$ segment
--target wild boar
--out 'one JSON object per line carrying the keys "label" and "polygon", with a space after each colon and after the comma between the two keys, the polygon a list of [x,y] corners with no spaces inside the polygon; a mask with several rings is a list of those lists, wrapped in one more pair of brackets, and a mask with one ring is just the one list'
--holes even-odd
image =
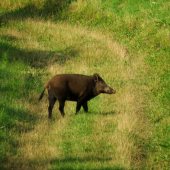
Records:
{"label": "wild boar", "polygon": [[49,115],[48,114],[49,119],[51,119],[53,107],[57,99],[59,102],[59,110],[63,118],[65,114],[64,111],[65,100],[73,101],[77,101],[76,111],[76,115],[78,113],[82,105],[83,107],[85,112],[88,112],[88,107],[87,102],[101,93],[114,94],[117,92],[114,90],[106,84],[102,78],[96,72],[96,74],[89,76],[77,74],[60,74],[53,77],[46,85],[39,98],[39,102],[43,97],[43,95],[45,90],[45,88],[48,95],[49,105],[48,109]]}

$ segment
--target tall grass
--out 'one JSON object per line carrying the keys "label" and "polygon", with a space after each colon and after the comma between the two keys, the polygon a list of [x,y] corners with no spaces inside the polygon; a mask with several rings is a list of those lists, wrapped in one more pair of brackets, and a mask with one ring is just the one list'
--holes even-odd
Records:
{"label": "tall grass", "polygon": [[[1,9],[1,30],[0,34],[1,38],[1,82],[2,95],[1,126],[1,168],[28,169],[130,169],[168,169],[169,165],[169,49],[169,1],[146,2],[142,1],[93,1],[89,0],[83,1],[56,1],[43,1],[14,1],[0,1]],[[89,102],[90,113],[85,115],[82,110],[78,116],[73,116],[75,111],[75,103],[66,102],[66,118],[62,119],[58,111],[58,103],[55,107],[52,122],[47,122],[47,98],[37,105],[36,99],[41,88],[40,82],[47,82],[54,74],[67,73],[93,74],[97,71],[108,84],[118,91],[115,96],[102,95]]]}

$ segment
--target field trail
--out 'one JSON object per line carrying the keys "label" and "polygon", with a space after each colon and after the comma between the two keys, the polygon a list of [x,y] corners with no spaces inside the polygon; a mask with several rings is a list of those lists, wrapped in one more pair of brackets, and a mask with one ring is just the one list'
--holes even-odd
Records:
{"label": "field trail", "polygon": [[[115,41],[113,35],[107,33],[101,33],[95,30],[91,30],[84,28],[63,23],[59,23],[55,24],[50,22],[38,21],[28,19],[23,22],[23,29],[19,30],[7,30],[6,34],[14,36],[19,36],[20,41],[19,45],[22,50],[42,51],[41,55],[37,52],[38,58],[34,64],[45,65],[42,70],[48,71],[48,74],[42,75],[42,81],[44,84],[53,76],[60,73],[75,73],[91,75],[97,73],[105,80],[108,85],[114,88],[118,92],[114,95],[108,95],[102,94],[89,102],[89,109],[90,113],[86,114],[82,111],[76,116],[75,111],[76,103],[70,102],[66,102],[65,111],[66,117],[62,119],[58,109],[58,102],[56,102],[53,112],[53,120],[50,122],[47,118],[48,115],[47,110],[48,103],[46,94],[40,103],[34,102],[27,102],[26,107],[30,109],[31,114],[37,114],[38,118],[37,122],[31,126],[32,130],[25,132],[18,138],[19,144],[19,153],[15,156],[11,158],[11,165],[16,169],[34,169],[38,170],[45,169],[102,169],[106,168],[115,169],[117,167],[121,169],[139,168],[142,161],[144,161],[142,157],[142,149],[138,144],[138,140],[146,140],[148,137],[148,128],[142,115],[144,106],[144,93],[145,87],[143,84],[145,66],[143,60],[143,56],[134,56],[128,53],[126,49]],[[32,94],[33,98],[37,100],[40,94]]]}

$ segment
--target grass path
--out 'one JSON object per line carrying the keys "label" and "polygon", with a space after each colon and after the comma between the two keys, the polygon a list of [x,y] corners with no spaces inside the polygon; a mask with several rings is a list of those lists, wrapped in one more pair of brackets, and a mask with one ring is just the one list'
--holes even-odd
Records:
{"label": "grass path", "polygon": [[[41,73],[42,81],[45,84],[53,75],[61,73],[75,73],[91,75],[97,72],[105,80],[107,84],[116,89],[117,93],[114,95],[101,95],[89,102],[89,108],[90,114],[85,114],[82,110],[79,115],[75,116],[75,103],[67,102],[65,110],[66,114],[66,118],[61,118],[58,109],[58,102],[55,106],[53,116],[53,122],[47,121],[47,99],[46,95],[41,103],[35,102],[39,95],[37,92],[30,94],[28,100],[22,102],[33,117],[35,113],[37,117],[36,123],[25,125],[28,129],[32,128],[32,130],[26,131],[22,131],[21,135],[17,136],[18,144],[18,152],[13,156],[9,154],[8,161],[4,166],[5,168],[22,169],[68,169],[72,170],[91,169],[121,169],[140,168],[144,161],[143,154],[143,147],[139,145],[148,138],[148,127],[142,115],[144,106],[143,103],[145,99],[144,95],[147,90],[144,83],[145,72],[146,68],[143,61],[143,56],[135,56],[128,54],[124,47],[113,41],[111,35],[88,29],[63,23],[54,24],[49,22],[27,19],[18,24],[15,22],[10,21],[9,25],[4,32],[3,30],[0,34],[6,41],[9,37],[13,40],[8,42],[11,46],[19,48],[21,52],[15,53],[26,61],[31,63],[33,67],[37,67]],[[34,75],[34,71],[30,74]]]}

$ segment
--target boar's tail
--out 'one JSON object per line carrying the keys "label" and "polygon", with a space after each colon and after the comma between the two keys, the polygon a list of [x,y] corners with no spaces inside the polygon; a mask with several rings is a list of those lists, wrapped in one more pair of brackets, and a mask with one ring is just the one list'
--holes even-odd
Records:
{"label": "boar's tail", "polygon": [[38,100],[39,101],[43,98],[44,92],[46,88],[45,87],[41,94]]}
{"label": "boar's tail", "polygon": [[44,92],[48,87],[48,82],[41,94],[38,100],[39,101],[43,98]]}

